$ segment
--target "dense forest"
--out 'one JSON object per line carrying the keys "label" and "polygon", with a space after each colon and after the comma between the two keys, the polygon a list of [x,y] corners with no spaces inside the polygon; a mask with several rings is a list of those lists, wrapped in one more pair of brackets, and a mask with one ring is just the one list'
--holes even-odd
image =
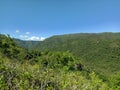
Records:
{"label": "dense forest", "polygon": [[22,41],[17,39],[13,39],[8,35],[4,35],[0,34],[0,90],[120,90],[120,34],[118,33],[115,34],[111,33],[104,33],[100,34],[72,34],[68,35],[54,36],[45,40],[46,41],[39,42],[27,41]]}

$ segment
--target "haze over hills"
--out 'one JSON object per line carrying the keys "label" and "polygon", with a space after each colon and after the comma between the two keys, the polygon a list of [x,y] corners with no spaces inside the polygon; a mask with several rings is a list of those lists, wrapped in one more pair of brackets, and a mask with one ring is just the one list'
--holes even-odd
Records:
{"label": "haze over hills", "polygon": [[99,73],[99,72],[108,76],[112,74],[113,73],[117,73],[115,72],[119,71],[120,65],[120,33],[109,33],[105,32],[107,33],[81,33],[75,34],[59,35],[53,36],[41,42],[37,42],[27,41],[28,42],[23,41],[18,43],[19,44],[21,43],[22,46],[38,50],[43,51],[68,51],[70,52],[81,59],[84,64],[85,65],[91,69],[92,69]]}

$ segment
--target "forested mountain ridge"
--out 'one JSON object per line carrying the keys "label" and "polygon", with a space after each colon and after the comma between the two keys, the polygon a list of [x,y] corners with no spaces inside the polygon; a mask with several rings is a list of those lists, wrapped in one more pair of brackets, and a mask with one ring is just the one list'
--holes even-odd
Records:
{"label": "forested mountain ridge", "polygon": [[[38,42],[40,43],[34,47],[41,50],[49,49],[50,50],[66,50],[73,51],[73,48],[75,51],[75,48],[79,49],[81,45],[82,49],[83,47],[87,47],[86,45],[92,44],[93,46],[97,44],[98,45],[102,43],[102,42],[107,43],[106,41],[113,43],[112,42],[112,41],[116,42],[118,44],[117,40],[119,40],[120,38],[120,33],[83,33],[79,34],[73,34],[59,35],[53,36],[47,39],[42,42]],[[55,45],[59,45],[59,47],[57,46]],[[75,47],[76,46],[78,47]]]}

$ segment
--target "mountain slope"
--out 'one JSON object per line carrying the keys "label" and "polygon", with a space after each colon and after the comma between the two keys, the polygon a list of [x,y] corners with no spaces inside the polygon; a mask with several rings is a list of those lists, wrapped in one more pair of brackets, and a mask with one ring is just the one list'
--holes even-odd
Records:
{"label": "mountain slope", "polygon": [[90,68],[93,69],[99,73],[100,72],[108,76],[109,75],[113,73],[118,72],[120,68],[120,33],[100,33],[98,34],[93,33],[89,34],[74,34],[64,35],[54,36],[49,38],[42,42],[40,42],[37,46],[33,47],[42,51],[48,50],[53,51],[69,51],[75,55],[76,56],[82,59],[84,64]]}

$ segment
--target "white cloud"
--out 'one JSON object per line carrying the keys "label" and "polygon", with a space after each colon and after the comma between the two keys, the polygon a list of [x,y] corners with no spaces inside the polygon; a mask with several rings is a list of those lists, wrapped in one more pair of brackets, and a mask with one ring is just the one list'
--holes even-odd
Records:
{"label": "white cloud", "polygon": [[20,39],[24,40],[33,41],[42,41],[46,39],[43,37],[31,36],[32,37],[25,35],[20,35],[20,37],[19,35]]}
{"label": "white cloud", "polygon": [[29,32],[24,33],[27,34],[27,35],[31,33]]}
{"label": "white cloud", "polygon": [[21,31],[17,30],[16,29],[16,33],[19,33]]}
{"label": "white cloud", "polygon": [[27,40],[38,41],[42,41],[46,39],[42,37],[32,36],[30,37],[28,37]]}

